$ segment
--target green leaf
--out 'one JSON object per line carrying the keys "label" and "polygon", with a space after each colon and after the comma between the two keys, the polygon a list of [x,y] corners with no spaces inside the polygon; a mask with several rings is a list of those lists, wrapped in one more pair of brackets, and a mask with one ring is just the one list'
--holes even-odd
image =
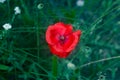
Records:
{"label": "green leaf", "polygon": [[8,66],[0,64],[0,70],[8,70],[10,68]]}

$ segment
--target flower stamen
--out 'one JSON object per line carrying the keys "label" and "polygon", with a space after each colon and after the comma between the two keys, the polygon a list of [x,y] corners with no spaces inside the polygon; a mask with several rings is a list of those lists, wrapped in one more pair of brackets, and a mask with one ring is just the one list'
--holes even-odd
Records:
{"label": "flower stamen", "polygon": [[58,38],[62,41],[66,40],[65,39],[65,37],[63,35]]}
{"label": "flower stamen", "polygon": [[59,37],[59,39],[60,43],[64,44],[66,40],[66,37],[62,35]]}

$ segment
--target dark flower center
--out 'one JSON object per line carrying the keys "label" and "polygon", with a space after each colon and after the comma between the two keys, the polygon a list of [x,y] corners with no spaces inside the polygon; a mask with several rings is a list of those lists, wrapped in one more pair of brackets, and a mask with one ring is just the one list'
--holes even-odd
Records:
{"label": "dark flower center", "polygon": [[65,37],[63,35],[58,38],[63,41],[64,39],[65,41]]}
{"label": "dark flower center", "polygon": [[61,36],[60,34],[59,39],[62,44],[65,43],[66,39],[66,37],[62,35]]}

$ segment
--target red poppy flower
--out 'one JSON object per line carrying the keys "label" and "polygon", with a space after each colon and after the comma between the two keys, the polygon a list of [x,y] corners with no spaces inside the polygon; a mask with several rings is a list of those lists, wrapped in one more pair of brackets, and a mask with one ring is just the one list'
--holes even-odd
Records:
{"label": "red poppy flower", "polygon": [[65,24],[61,22],[59,22],[53,25],[48,26],[48,28],[46,32],[46,40],[49,46],[50,50],[52,53],[52,54],[56,55],[61,58],[65,58],[69,55],[72,50],[74,50],[74,49],[76,46],[79,40],[81,33],[81,32],[82,31],[78,30],[74,32],[73,31],[72,25],[68,24]]}

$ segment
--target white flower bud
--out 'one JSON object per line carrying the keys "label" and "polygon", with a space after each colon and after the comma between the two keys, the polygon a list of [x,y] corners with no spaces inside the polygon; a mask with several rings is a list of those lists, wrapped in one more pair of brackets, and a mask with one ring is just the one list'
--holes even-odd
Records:
{"label": "white flower bud", "polygon": [[84,0],[78,0],[76,3],[76,5],[81,7],[84,6]]}
{"label": "white flower bud", "polygon": [[6,30],[8,30],[12,28],[11,24],[7,23],[3,25],[3,28]]}
{"label": "white flower bud", "polygon": [[74,69],[76,68],[74,64],[70,62],[69,61],[67,65],[68,69],[76,70]]}
{"label": "white flower bud", "polygon": [[16,15],[21,13],[21,11],[19,7],[18,6],[14,8],[15,13]]}
{"label": "white flower bud", "polygon": [[7,0],[0,0],[0,3],[3,3]]}

